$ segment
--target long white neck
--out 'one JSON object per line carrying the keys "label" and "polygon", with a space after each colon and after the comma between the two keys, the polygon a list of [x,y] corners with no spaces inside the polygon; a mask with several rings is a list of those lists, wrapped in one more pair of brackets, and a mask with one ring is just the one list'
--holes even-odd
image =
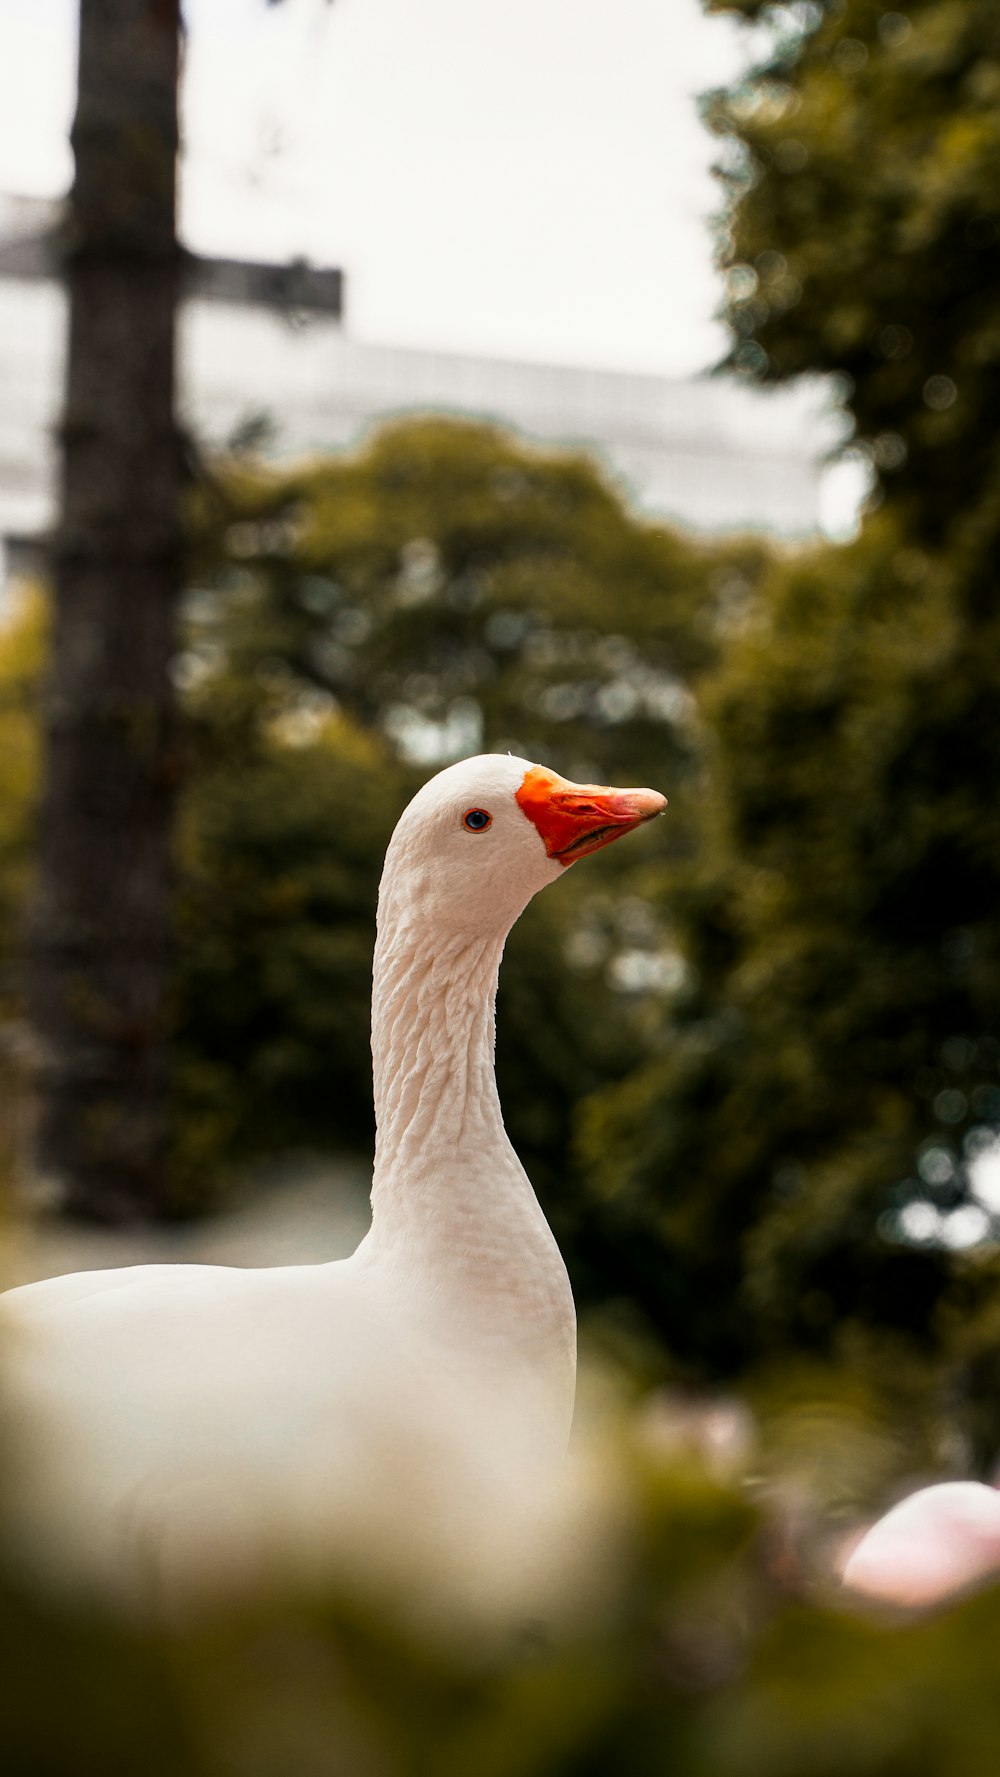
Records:
{"label": "long white neck", "polygon": [[474,1191],[486,1165],[524,1176],[504,1130],[494,1071],[494,1003],[505,934],[484,939],[458,934],[432,940],[418,924],[381,920],[375,954],[372,1005],[372,1043],[377,1140],[372,1199],[375,1224],[412,1224],[437,1210],[470,1211],[463,1185]]}
{"label": "long white neck", "polygon": [[451,1342],[481,1353],[486,1363],[524,1366],[549,1393],[548,1418],[558,1438],[565,1434],[571,1413],[575,1359],[575,1312],[565,1266],[530,1184],[504,1130],[494,1071],[494,1002],[505,931],[483,938],[466,933],[432,937],[421,920],[399,915],[383,900],[375,955],[372,1033],[377,1134],[368,1257],[389,1269],[401,1292],[442,1321]]}

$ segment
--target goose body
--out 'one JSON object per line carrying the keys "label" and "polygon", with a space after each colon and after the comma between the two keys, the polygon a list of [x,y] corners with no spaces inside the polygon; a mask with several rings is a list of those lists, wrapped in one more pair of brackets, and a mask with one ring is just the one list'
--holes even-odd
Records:
{"label": "goose body", "polygon": [[564,1451],[573,1410],[576,1315],[561,1255],[503,1126],[493,1067],[494,997],[504,938],[529,899],[574,861],[660,812],[665,802],[657,793],[576,786],[522,759],[487,754],[448,768],[422,787],[401,818],[389,846],[380,892],[373,980],[372,1037],[377,1134],[370,1230],[352,1257],[335,1263],[250,1270],[197,1265],[156,1265],[78,1274],[25,1286],[0,1297],[0,1360],[14,1465],[7,1510],[7,1542],[30,1567],[132,1599],[253,1575],[268,1558],[313,1560],[318,1550],[369,1531],[373,1512],[389,1559],[394,1518],[494,1515],[505,1489],[530,1487]]}

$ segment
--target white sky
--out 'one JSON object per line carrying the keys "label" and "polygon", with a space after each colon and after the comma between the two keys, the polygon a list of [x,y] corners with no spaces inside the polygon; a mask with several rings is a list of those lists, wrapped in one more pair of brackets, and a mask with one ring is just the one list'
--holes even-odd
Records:
{"label": "white sky", "polygon": [[[272,258],[301,254],[347,271],[348,327],[357,338],[677,374],[699,370],[721,354],[725,334],[712,317],[721,297],[706,220],[718,202],[709,169],[715,147],[698,119],[694,95],[735,72],[741,57],[735,27],[703,16],[698,0],[339,0],[283,0],[186,0],[189,36],[184,102],[183,231],[188,244],[203,251]],[[74,93],[76,0],[0,0],[0,190],[42,195],[65,191],[72,174],[67,135]]]}

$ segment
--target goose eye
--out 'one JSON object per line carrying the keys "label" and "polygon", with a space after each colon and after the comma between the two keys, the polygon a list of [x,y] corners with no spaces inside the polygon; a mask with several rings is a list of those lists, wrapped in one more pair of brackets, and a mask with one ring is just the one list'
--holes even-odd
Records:
{"label": "goose eye", "polygon": [[492,816],[485,810],[478,808],[473,808],[466,812],[463,818],[463,824],[466,829],[472,832],[483,832],[492,825]]}

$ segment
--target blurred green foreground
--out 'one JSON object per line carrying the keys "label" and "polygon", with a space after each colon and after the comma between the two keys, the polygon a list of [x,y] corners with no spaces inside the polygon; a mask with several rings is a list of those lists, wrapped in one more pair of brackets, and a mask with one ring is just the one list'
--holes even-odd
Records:
{"label": "blurred green foreground", "polygon": [[0,1595],[4,1771],[12,1777],[61,1777],[66,1771],[100,1771],[107,1777],[302,1777],[542,1777],[643,1777],[671,1771],[702,1777],[987,1777],[1000,1759],[1000,1691],[995,1678],[1000,1592],[981,1596],[931,1620],[899,1626],[847,1615],[841,1605],[806,1596],[802,1530],[793,1513],[755,1507],[738,1472],[727,1478],[691,1444],[650,1435],[648,1424],[633,1427],[604,1471],[603,1529],[572,1555],[549,1616],[501,1622],[426,1592],[415,1599],[378,1587],[273,1595],[170,1632],[130,1629],[85,1611],[57,1611],[4,1586]]}

